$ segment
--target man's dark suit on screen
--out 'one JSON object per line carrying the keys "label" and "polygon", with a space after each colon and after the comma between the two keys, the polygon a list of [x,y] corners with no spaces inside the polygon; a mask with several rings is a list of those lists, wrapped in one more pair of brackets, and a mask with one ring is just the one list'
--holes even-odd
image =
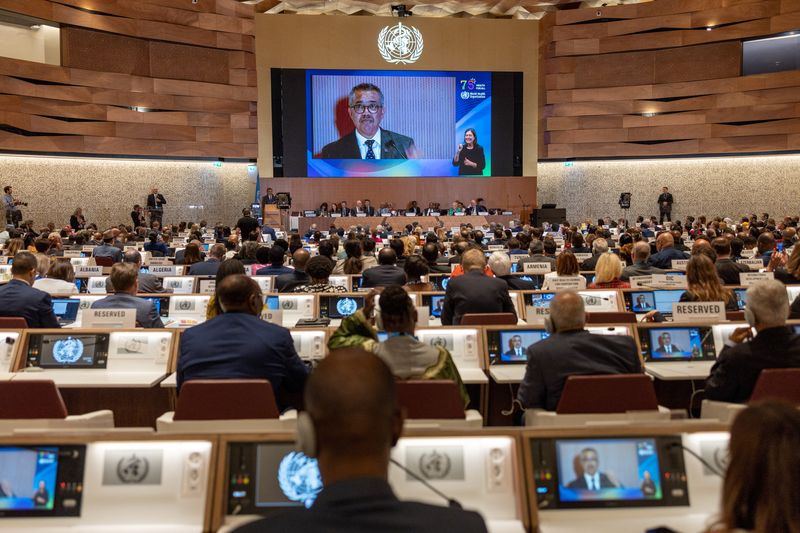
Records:
{"label": "man's dark suit on screen", "polygon": [[13,279],[0,288],[0,316],[7,317],[21,317],[25,319],[29,328],[60,328],[58,321],[53,311],[51,296],[45,292],[34,288],[22,281]]}
{"label": "man's dark suit on screen", "polygon": [[[586,478],[582,475],[567,484],[567,488],[576,489],[589,490]],[[606,474],[600,472],[598,473],[600,489],[616,488],[617,487]],[[597,490],[596,488],[592,490]]]}
{"label": "man's dark suit on screen", "polygon": [[463,275],[450,279],[447,288],[441,317],[442,325],[459,325],[463,315],[470,313],[516,313],[514,306],[509,294],[506,282],[500,279],[488,277],[481,271],[472,271]]}
{"label": "man's dark suit on screen", "polygon": [[[409,158],[409,153],[414,145],[413,139],[409,137],[381,128],[381,136],[380,159],[405,159]],[[324,146],[321,153],[321,158],[326,159],[362,159],[360,147],[354,130],[341,138]]]}
{"label": "man's dark suit on screen", "polygon": [[642,366],[637,347],[632,337],[626,336],[613,336],[592,334],[584,329],[554,334],[528,347],[528,361],[524,378],[518,391],[517,398],[525,408],[539,408],[555,412],[566,380],[571,375],[619,374],[642,373]]}
{"label": "man's dark suit on screen", "polygon": [[752,341],[741,343],[735,346],[726,346],[722,351],[712,369],[705,386],[705,395],[706,399],[738,403],[744,403],[750,398],[756,382],[762,370],[770,368],[800,368],[800,335],[794,334],[789,327],[776,327],[760,331]]}
{"label": "man's dark suit on screen", "polygon": [[392,265],[380,265],[367,269],[362,274],[362,288],[383,287],[393,285],[404,285],[407,280],[405,272],[396,266]]}
{"label": "man's dark suit on screen", "polygon": [[325,486],[310,509],[304,509],[265,518],[239,527],[234,533],[275,533],[282,532],[325,533],[407,533],[439,533],[443,531],[466,533],[483,533],[487,531],[484,522],[479,513],[409,501],[400,501],[385,480],[376,478],[362,478],[339,481]]}

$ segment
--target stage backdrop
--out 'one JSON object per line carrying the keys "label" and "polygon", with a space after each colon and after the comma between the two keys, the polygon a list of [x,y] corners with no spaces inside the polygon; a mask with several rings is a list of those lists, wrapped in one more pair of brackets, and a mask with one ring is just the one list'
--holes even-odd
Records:
{"label": "stage backdrop", "polygon": [[[412,199],[425,203],[433,201],[447,204],[454,199],[466,201],[475,196],[484,196],[487,205],[521,210],[522,204],[535,204],[537,150],[538,22],[513,20],[408,18],[401,21],[419,29],[424,37],[424,52],[414,65],[395,65],[385,62],[377,49],[377,36],[383,27],[396,25],[400,19],[385,17],[320,17],[260,14],[256,16],[256,40],[259,100],[259,171],[263,190],[267,187],[292,193],[294,209],[314,209],[322,202],[346,200],[352,204],[357,198],[370,198],[375,204],[388,200],[399,206]],[[523,73],[522,168],[523,177],[337,178],[316,179],[304,178],[273,178],[273,140],[271,72],[273,68],[323,69],[518,72]],[[434,148],[451,158],[455,148],[454,144]],[[335,132],[314,131],[325,138],[335,138]],[[319,88],[340,93],[349,87]],[[434,135],[437,124],[432,121],[428,126]],[[326,142],[315,138],[314,149]],[[405,120],[401,115],[391,120]]]}

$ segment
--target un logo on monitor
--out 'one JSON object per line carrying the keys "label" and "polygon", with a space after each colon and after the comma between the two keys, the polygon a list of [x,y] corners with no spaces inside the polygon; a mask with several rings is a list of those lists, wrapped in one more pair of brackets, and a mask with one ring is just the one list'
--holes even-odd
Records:
{"label": "un logo on monitor", "polygon": [[399,22],[394,26],[386,26],[380,32],[378,38],[378,49],[383,59],[389,63],[400,64],[408,64],[415,63],[419,58],[422,53],[424,44],[421,32],[412,26],[404,25]]}

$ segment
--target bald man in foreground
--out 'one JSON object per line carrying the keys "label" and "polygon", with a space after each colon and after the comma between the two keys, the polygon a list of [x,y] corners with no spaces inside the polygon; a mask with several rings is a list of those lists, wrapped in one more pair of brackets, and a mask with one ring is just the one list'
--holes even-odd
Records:
{"label": "bald man in foreground", "polygon": [[[483,520],[478,513],[451,508],[398,500],[388,483],[388,471],[390,451],[400,438],[404,418],[397,404],[394,377],[385,363],[375,355],[356,349],[337,350],[322,360],[307,382],[305,393],[305,405],[314,431],[297,437],[301,444],[314,448],[324,486],[310,509],[296,511],[256,521],[238,528],[236,533],[300,532],[307,533],[348,533],[399,532],[440,533],[444,531],[457,531],[461,533],[477,533],[487,531]],[[420,485],[421,492],[428,490]]]}
{"label": "bald man in foreground", "polygon": [[518,391],[517,398],[524,408],[537,408],[555,412],[567,378],[572,375],[620,374],[639,373],[643,371],[637,347],[632,337],[594,334],[585,330],[585,309],[583,299],[576,291],[569,290],[558,293],[551,303],[549,321],[546,326],[550,333],[549,337],[529,346],[527,350],[528,361],[524,378]]}

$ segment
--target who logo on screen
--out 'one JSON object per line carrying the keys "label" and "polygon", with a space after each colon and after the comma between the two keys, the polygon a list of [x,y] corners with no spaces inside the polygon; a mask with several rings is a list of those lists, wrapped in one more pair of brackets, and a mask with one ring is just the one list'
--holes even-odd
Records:
{"label": "who logo on screen", "polygon": [[411,64],[416,62],[423,52],[424,42],[421,32],[413,26],[404,25],[399,22],[394,26],[386,26],[380,32],[378,38],[378,49],[383,59],[389,63],[400,64]]}

